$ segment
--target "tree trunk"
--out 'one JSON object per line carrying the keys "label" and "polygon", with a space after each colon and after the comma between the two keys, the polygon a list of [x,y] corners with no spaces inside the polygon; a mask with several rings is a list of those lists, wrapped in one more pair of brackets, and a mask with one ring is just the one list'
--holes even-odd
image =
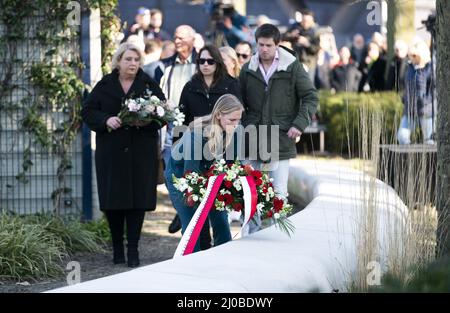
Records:
{"label": "tree trunk", "polygon": [[387,1],[387,8],[388,12],[387,23],[387,33],[388,61],[386,65],[385,74],[385,79],[387,79],[388,72],[389,66],[394,57],[394,48],[396,37],[396,22],[398,14],[397,9],[397,5],[395,1]]}
{"label": "tree trunk", "polygon": [[388,55],[387,53],[388,60],[386,68],[385,78],[387,78],[389,65],[394,57],[394,48],[396,40],[401,39],[405,41],[409,45],[411,44],[415,35],[415,0],[387,0],[387,33]]}
{"label": "tree trunk", "polygon": [[450,1],[446,0],[436,0],[437,16],[437,36],[436,40],[437,54],[437,76],[436,80],[437,86],[438,109],[437,120],[437,146],[438,150],[437,179],[437,206],[439,219],[438,224],[437,243],[438,255],[441,256],[450,252],[450,237],[448,234],[450,227],[450,222],[449,218],[450,212],[450,118],[450,20]]}
{"label": "tree trunk", "polygon": [[414,38],[416,32],[415,27],[415,0],[396,0],[394,1],[390,0],[387,2],[394,2],[396,7],[397,12],[396,17],[396,31],[395,38],[404,40],[406,43],[411,44]]}

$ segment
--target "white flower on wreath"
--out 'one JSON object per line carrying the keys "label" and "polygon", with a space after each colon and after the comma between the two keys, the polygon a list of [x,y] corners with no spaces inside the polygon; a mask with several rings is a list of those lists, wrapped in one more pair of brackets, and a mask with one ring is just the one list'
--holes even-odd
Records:
{"label": "white flower on wreath", "polygon": [[263,214],[262,213],[264,207],[264,204],[263,203],[259,203],[258,205],[257,203],[257,210],[259,214]]}
{"label": "white flower on wreath", "polygon": [[231,170],[227,171],[227,180],[231,181],[236,179],[237,176],[235,172]]}
{"label": "white flower on wreath", "polygon": [[234,188],[238,191],[242,190],[241,181],[239,180],[235,180],[233,184]]}
{"label": "white flower on wreath", "polygon": [[273,215],[274,219],[279,219],[280,218],[280,214],[278,213],[276,213]]}
{"label": "white flower on wreath", "polygon": [[187,188],[189,193],[192,193],[193,189],[192,187],[188,186],[188,188]]}
{"label": "white flower on wreath", "polygon": [[216,198],[215,203],[215,208],[220,211],[224,211],[225,208],[224,207],[225,203],[224,205],[224,202],[220,201],[219,202]]}
{"label": "white flower on wreath", "polygon": [[192,198],[193,201],[197,202],[199,199],[199,197],[197,195],[193,195]]}
{"label": "white flower on wreath", "polygon": [[188,184],[186,183],[186,179],[182,178],[180,178],[175,185],[176,189],[180,191],[180,192],[184,192],[188,187]]}

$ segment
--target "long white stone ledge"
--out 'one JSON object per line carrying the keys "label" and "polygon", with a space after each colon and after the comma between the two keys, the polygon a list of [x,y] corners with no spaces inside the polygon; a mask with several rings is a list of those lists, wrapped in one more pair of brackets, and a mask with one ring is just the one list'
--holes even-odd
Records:
{"label": "long white stone ledge", "polygon": [[209,250],[143,267],[130,271],[50,291],[58,293],[73,292],[176,292],[200,293],[205,292],[223,293],[230,292],[281,292],[308,292],[312,291],[329,292],[336,290],[345,291],[357,270],[357,249],[358,228],[369,199],[373,199],[371,208],[377,212],[376,221],[377,261],[384,267],[387,263],[388,252],[395,248],[398,252],[399,247],[386,243],[401,232],[407,210],[394,191],[380,181],[371,179],[360,172],[329,162],[310,160],[291,160],[289,183],[289,195],[310,204],[303,210],[292,216],[291,220],[296,226],[295,234],[290,238],[273,226],[251,235]]}

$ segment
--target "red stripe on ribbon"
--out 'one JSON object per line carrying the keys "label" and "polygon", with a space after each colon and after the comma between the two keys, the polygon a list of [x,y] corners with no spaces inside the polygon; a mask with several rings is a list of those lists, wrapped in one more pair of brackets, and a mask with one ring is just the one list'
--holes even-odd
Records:
{"label": "red stripe on ribbon", "polygon": [[257,208],[257,197],[258,197],[256,188],[256,184],[253,177],[251,176],[246,176],[246,179],[249,185],[251,194],[251,198],[250,219],[253,217],[256,212]]}
{"label": "red stripe on ribbon", "polygon": [[198,239],[202,228],[214,203],[216,196],[220,189],[223,180],[226,174],[222,174],[217,176],[207,200],[207,201],[203,209],[191,235],[184,251],[182,255],[187,255],[193,252]]}

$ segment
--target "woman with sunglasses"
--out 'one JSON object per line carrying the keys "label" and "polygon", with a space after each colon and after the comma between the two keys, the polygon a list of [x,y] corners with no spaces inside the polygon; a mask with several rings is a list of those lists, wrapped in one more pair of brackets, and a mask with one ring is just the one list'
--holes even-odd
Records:
{"label": "woman with sunglasses", "polygon": [[212,45],[206,45],[199,51],[197,59],[197,69],[196,73],[192,78],[185,86],[182,92],[179,105],[181,110],[185,115],[185,124],[188,125],[196,118],[205,116],[211,113],[215,103],[223,94],[232,94],[241,99],[238,80],[231,77],[228,73],[220,52],[218,48]]}

